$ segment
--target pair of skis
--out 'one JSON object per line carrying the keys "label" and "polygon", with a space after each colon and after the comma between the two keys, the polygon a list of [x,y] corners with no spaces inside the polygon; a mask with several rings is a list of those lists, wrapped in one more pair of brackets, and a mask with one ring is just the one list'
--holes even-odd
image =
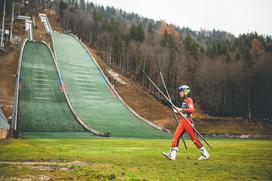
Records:
{"label": "pair of skis", "polygon": [[[184,113],[180,112],[172,102],[167,88],[161,71],[158,61],[155,56],[154,60],[155,59],[161,79],[162,82],[167,95],[167,97],[154,82],[144,70],[142,67],[139,67],[151,83],[162,95],[171,105],[173,113],[174,113],[175,120],[178,126],[179,122],[178,119],[176,115],[175,111],[183,117],[187,122],[201,138],[210,148],[212,148],[209,144],[196,128],[194,126],[191,122],[189,122],[183,114]],[[181,139],[182,138],[186,151],[187,150],[187,146],[183,137],[182,135]]]}

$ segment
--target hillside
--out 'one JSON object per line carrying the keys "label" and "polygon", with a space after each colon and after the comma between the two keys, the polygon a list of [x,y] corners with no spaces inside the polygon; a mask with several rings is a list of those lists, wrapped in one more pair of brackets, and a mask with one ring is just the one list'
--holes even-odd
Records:
{"label": "hillside", "polygon": [[[272,96],[272,37],[254,33],[244,34],[236,37],[230,33],[219,30],[206,30],[194,31],[189,28],[174,25],[162,20],[157,21],[120,9],[93,4],[94,0],[0,0],[0,12],[6,3],[6,17],[4,29],[11,30],[13,13],[15,17],[12,37],[6,30],[0,46],[0,181],[15,180],[118,180],[151,181],[212,180],[228,181],[237,180],[272,180]],[[182,84],[189,85],[196,110],[193,114],[194,131],[183,121],[175,132],[177,125],[169,104],[145,76],[144,71],[152,78],[159,88],[164,89],[155,59],[157,58],[173,103],[181,107],[177,87]],[[168,10],[181,12],[182,7],[190,11],[198,6],[206,13],[208,8],[213,6],[215,2],[195,3],[190,6],[184,6],[187,1],[172,3]],[[254,3],[250,2],[236,7],[238,12],[254,5],[254,13],[261,14]],[[144,9],[140,1],[128,2],[122,1],[129,6]],[[150,2],[152,13],[158,9],[154,2],[141,1],[146,6]],[[159,14],[166,17],[168,11],[158,10]],[[253,17],[250,7],[247,17],[252,21]],[[195,16],[204,15],[199,11],[192,11]],[[161,1],[158,5],[163,5],[163,10],[167,7]],[[228,11],[219,13],[230,16]],[[210,20],[201,16],[205,23]],[[201,144],[194,138],[194,132]],[[138,67],[144,68],[142,73]],[[232,7],[234,5],[225,0]],[[164,2],[169,5],[169,1]]]}
{"label": "hillside", "polygon": [[[158,125],[174,131],[176,127],[176,124],[172,112],[170,108],[164,105],[153,96],[140,85],[135,79],[128,75],[124,75],[119,71],[108,65],[101,57],[97,51],[93,48],[88,47],[95,57],[98,63],[119,94],[131,108],[146,119],[149,120]],[[256,136],[261,135],[265,136],[271,134],[272,125],[268,124],[248,123],[247,119],[240,117],[216,117],[204,114],[199,105],[196,102],[196,112],[193,116],[198,127],[200,131],[204,133],[209,135],[216,134],[228,136],[249,135]],[[53,29],[55,30],[63,31],[63,27],[55,16],[49,16],[49,20]]]}
{"label": "hillside", "polygon": [[[165,127],[173,131],[176,126],[171,109],[163,104],[162,98],[152,88],[147,81],[141,82],[142,77],[139,78],[137,72],[135,76],[128,72],[121,69],[114,63],[110,63],[108,59],[105,59],[105,54],[93,43],[82,39],[96,58],[97,61],[117,91],[129,106],[133,108],[138,114],[158,125]],[[194,116],[195,121],[202,133],[209,134],[238,135],[242,134],[249,135],[247,134],[256,135],[271,135],[271,124],[252,123],[248,123],[244,117],[231,116],[212,116],[203,112],[208,112],[206,108],[204,110],[201,99],[198,95],[194,96],[196,107],[196,112]],[[8,89],[10,98],[7,96],[2,96],[2,99],[10,99],[7,101],[2,101],[6,115],[9,117],[11,115],[12,105],[12,100],[14,85],[13,81],[4,82],[13,76],[15,82],[16,63],[19,49],[16,53],[11,53],[0,57],[4,59],[8,55],[8,61],[1,61],[3,67],[7,66],[12,69],[8,73],[2,72],[3,74],[1,86],[4,86],[3,90]],[[34,36],[37,41],[45,41],[52,47],[52,41],[49,35],[46,33],[44,28],[38,17],[34,17],[37,26],[34,30]],[[58,16],[49,16],[49,20],[53,29],[63,33],[64,30],[63,26],[60,22]],[[10,61],[12,61],[12,66],[5,65]],[[159,78],[155,79],[160,82]],[[151,71],[152,69],[157,70],[153,68],[148,70]],[[167,77],[167,73],[163,75]],[[133,50],[135,48],[129,47]]]}
{"label": "hillside", "polygon": [[15,21],[14,26],[14,35],[17,35],[19,44],[14,44],[11,46],[8,42],[7,45],[7,54],[0,54],[0,104],[3,108],[4,112],[7,117],[11,117],[13,108],[13,101],[15,85],[17,68],[17,63],[20,51],[20,43],[24,38],[25,34],[23,21]]}
{"label": "hillside", "polygon": [[[271,114],[272,100],[270,94],[272,90],[271,82],[272,56],[272,40],[271,36],[260,35],[256,33],[241,34],[238,38],[224,31],[212,30],[193,31],[189,28],[175,26],[164,21],[155,21],[134,13],[129,13],[125,11],[111,7],[105,7],[94,4],[90,2],[85,5],[81,4],[74,4],[69,1],[63,1],[57,10],[59,13],[61,23],[67,31],[72,32],[91,47],[95,48],[100,57],[109,65],[116,70],[127,76],[132,77],[147,91],[154,96],[158,100],[163,102],[162,98],[144,76],[141,71],[137,71],[138,66],[143,66],[145,70],[158,85],[162,87],[159,75],[154,58],[157,57],[164,75],[171,96],[174,101],[178,101],[178,97],[176,93],[176,88],[181,84],[188,84],[191,88],[191,93],[194,99],[205,112],[214,116],[249,117],[251,114],[251,119],[271,119]],[[261,90],[257,87],[263,87]]]}
{"label": "hillside", "polygon": [[[93,54],[102,70],[114,86],[119,94],[126,102],[131,107],[139,114],[145,118],[145,119],[150,120],[156,124],[167,128],[171,130],[174,130],[176,126],[175,119],[174,121],[172,110],[158,101],[151,95],[146,91],[143,88],[139,83],[132,78],[129,78],[123,75],[117,70],[112,68],[106,64],[104,60],[100,57],[95,49],[89,47],[89,49]],[[57,17],[49,16],[49,20],[51,25],[54,30],[63,31],[62,25],[58,22]],[[210,117],[207,115],[202,113],[198,106],[196,106],[196,113],[194,114],[194,118],[201,118]],[[115,74],[109,74],[109,72],[113,72]],[[126,82],[125,85],[122,81]],[[116,74],[116,76],[113,75]],[[118,79],[115,78],[118,77]]]}

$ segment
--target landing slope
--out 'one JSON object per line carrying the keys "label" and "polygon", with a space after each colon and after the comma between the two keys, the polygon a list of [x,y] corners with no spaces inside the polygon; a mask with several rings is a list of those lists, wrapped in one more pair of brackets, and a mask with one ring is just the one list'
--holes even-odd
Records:
{"label": "landing slope", "polygon": [[154,138],[164,138],[169,137],[169,134],[153,127],[144,122],[134,115],[117,97],[113,92],[97,67],[94,61],[77,39],[70,35],[54,32],[52,36],[57,60],[62,76],[64,82],[64,86],[70,101],[78,116],[88,125],[97,130],[105,132],[110,132],[112,136],[119,137]]}
{"label": "landing slope", "polygon": [[79,124],[69,108],[63,93],[61,91],[57,73],[50,51],[44,43],[39,43],[27,41],[23,51],[21,68],[20,85],[19,97],[18,114],[18,130],[22,132],[81,132],[85,132],[84,128]]}

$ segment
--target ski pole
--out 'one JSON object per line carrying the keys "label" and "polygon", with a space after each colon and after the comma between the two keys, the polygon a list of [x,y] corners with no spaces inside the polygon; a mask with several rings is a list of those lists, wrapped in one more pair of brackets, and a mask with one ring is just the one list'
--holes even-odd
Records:
{"label": "ski pole", "polygon": [[[166,85],[164,79],[164,78],[161,71],[160,67],[158,63],[158,59],[157,61],[156,57],[153,58],[155,59],[158,69],[158,70],[160,74],[161,79],[165,90],[169,100],[171,100],[171,98]],[[177,124],[178,126],[179,124],[179,123],[176,113],[175,114],[174,109],[172,105],[171,108],[172,106],[172,111],[174,115],[175,120]],[[183,135],[181,136],[185,149],[188,150],[187,147],[187,146],[183,137]]]}
{"label": "ski pole", "polygon": [[199,132],[185,117],[175,106],[160,89],[148,75],[142,68],[140,68],[149,80],[153,85],[163,96],[172,106],[187,122],[194,130],[202,139],[208,146],[212,149],[212,148],[205,139]]}

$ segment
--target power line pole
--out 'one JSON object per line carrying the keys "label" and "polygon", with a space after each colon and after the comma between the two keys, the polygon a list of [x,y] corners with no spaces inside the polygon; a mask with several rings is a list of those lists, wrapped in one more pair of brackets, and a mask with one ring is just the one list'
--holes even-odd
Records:
{"label": "power line pole", "polygon": [[10,37],[10,42],[12,42],[12,37],[13,33],[12,35],[13,29],[14,15],[14,2],[13,0],[12,9],[12,15],[11,24]]}
{"label": "power line pole", "polygon": [[5,14],[6,4],[6,0],[4,0],[4,8],[3,13],[2,26],[2,31],[1,38],[1,42],[0,46],[3,47],[4,47],[3,41],[4,35],[4,28]]}

